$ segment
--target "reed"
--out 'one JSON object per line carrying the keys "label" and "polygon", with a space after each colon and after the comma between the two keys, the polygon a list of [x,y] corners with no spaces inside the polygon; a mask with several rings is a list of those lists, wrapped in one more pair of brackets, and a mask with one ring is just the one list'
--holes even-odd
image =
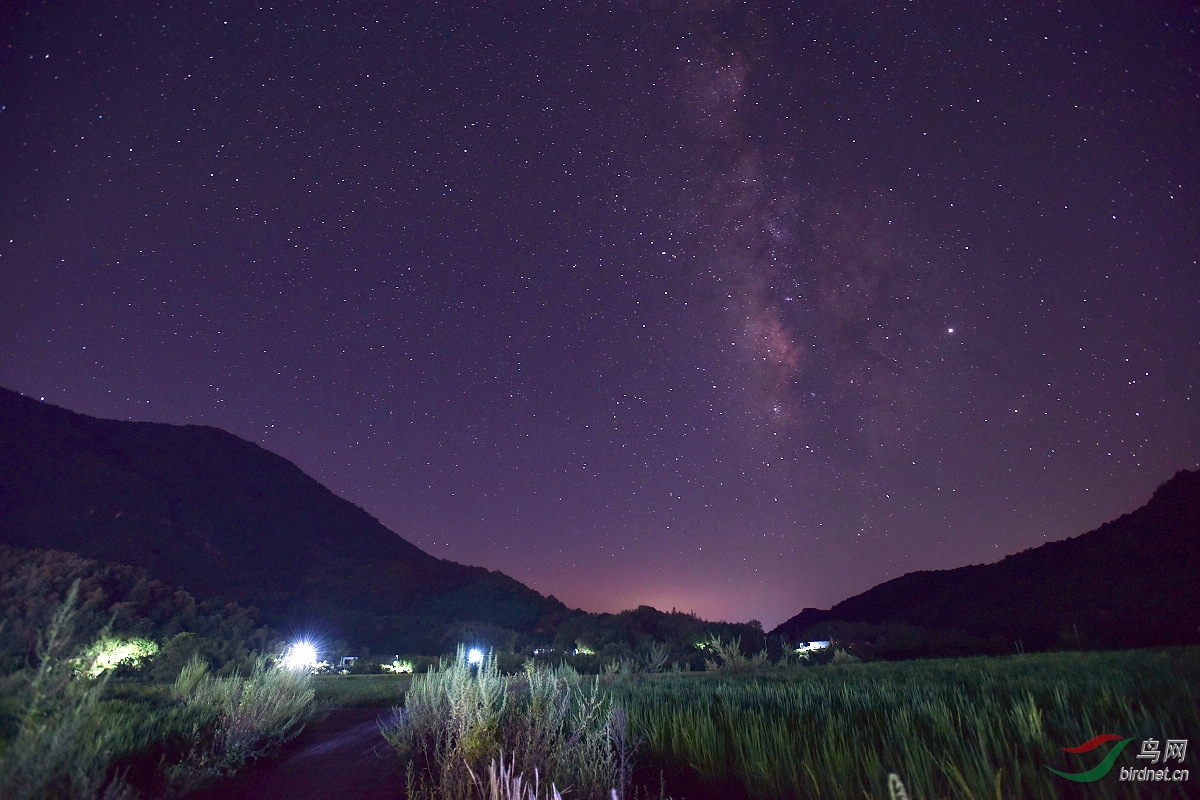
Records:
{"label": "reed", "polygon": [[462,646],[456,658],[414,679],[402,705],[382,728],[383,735],[402,757],[408,759],[407,796],[412,800],[420,798],[451,800],[480,796],[486,778],[488,787],[508,786],[508,790],[550,798],[560,787],[573,798],[610,799],[623,774],[619,765],[627,763],[629,753],[621,749],[626,741],[623,716],[612,706],[596,678],[587,681],[568,665],[553,667],[529,662],[522,674],[502,675],[492,655],[477,666],[468,665]]}
{"label": "reed", "polygon": [[[739,676],[704,673],[612,681],[608,687],[613,702],[628,710],[631,731],[644,739],[642,776],[684,775],[693,786],[721,787],[716,794],[761,798],[886,798],[895,794],[898,780],[913,798],[1057,798],[1076,790],[1045,767],[1081,772],[1097,760],[1060,751],[1108,731],[1139,739],[1185,738],[1200,727],[1196,687],[1200,686],[1200,647],[1169,651],[1077,652],[993,658],[834,665]],[[1089,797],[1130,798],[1145,796],[1146,787],[1118,781],[1115,776],[1088,785]],[[1186,796],[1178,786],[1155,789],[1160,797]]]}

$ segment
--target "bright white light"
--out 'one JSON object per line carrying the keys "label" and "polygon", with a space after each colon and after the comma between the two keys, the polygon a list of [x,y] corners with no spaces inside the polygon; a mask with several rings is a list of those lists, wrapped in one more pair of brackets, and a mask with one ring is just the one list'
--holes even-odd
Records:
{"label": "bright white light", "polygon": [[291,645],[285,655],[283,662],[284,666],[293,670],[302,670],[314,668],[318,662],[317,651],[311,643],[302,641]]}
{"label": "bright white light", "polygon": [[468,652],[467,659],[468,663],[476,665],[482,663],[483,657],[482,650],[474,648]]}

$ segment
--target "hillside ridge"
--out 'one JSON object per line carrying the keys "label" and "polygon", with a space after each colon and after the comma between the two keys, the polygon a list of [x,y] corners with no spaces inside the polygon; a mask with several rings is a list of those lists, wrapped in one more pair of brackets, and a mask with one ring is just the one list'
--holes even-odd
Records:
{"label": "hillside ridge", "polygon": [[1200,472],[1183,470],[1159,486],[1144,506],[1081,535],[1021,551],[989,564],[977,564],[945,570],[911,572],[873,587],[826,610],[806,608],[770,633],[799,639],[816,630],[829,631],[834,623],[899,624],[940,631],[953,631],[1006,647],[1041,649],[1070,645],[1096,647],[1158,646],[1200,642],[1200,492]]}
{"label": "hillside ridge", "polygon": [[0,388],[0,530],[0,543],[21,547],[61,550],[148,570],[156,578],[204,597],[223,596],[263,610],[275,625],[331,624],[341,636],[385,646],[434,646],[444,626],[473,622],[524,632],[552,628],[552,620],[571,613],[559,600],[543,596],[502,573],[436,558],[414,546],[359,507],[337,496],[284,457],[215,427],[98,419]]}

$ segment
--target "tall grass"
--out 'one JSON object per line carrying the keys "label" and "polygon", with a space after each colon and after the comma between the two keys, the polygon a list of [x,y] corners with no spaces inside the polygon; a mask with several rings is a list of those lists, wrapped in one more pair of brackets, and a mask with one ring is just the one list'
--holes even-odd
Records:
{"label": "tall grass", "polygon": [[134,796],[133,788],[110,769],[114,761],[125,754],[147,747],[151,742],[185,729],[190,719],[178,709],[156,709],[149,713],[133,705],[104,698],[109,673],[92,670],[86,652],[76,657],[70,646],[78,589],[77,580],[39,638],[36,667],[3,677],[6,712],[12,722],[12,734],[0,742],[0,796],[14,800],[31,800],[35,798],[104,798],[112,800]]}
{"label": "tall grass", "polygon": [[[689,796],[772,798],[890,797],[895,791],[888,774],[897,773],[912,798],[1057,798],[1081,791],[1044,767],[1081,772],[1099,759],[1062,753],[1104,731],[1137,738],[1184,738],[1199,728],[1200,647],[1166,652],[1065,653],[999,658],[836,665],[735,678],[709,673],[658,676],[637,681],[614,681],[610,687],[613,701],[628,709],[631,730],[644,739],[645,773],[664,771],[676,782],[672,789],[691,785]],[[1115,774],[1087,786],[1089,798],[1129,798],[1145,796],[1147,786],[1120,782]],[[1177,786],[1157,789],[1164,796],[1186,796]]]}
{"label": "tall grass", "polygon": [[103,681],[86,684],[81,680],[67,685],[52,687],[52,692],[24,698],[17,736],[3,744],[0,754],[0,796],[14,800],[38,798],[113,798],[130,796],[130,791],[121,779],[110,780],[109,767],[114,759],[141,744],[136,734],[136,727],[120,707],[102,701]]}
{"label": "tall grass", "polygon": [[487,775],[494,786],[502,771],[510,790],[516,782],[526,789],[539,786],[549,792],[570,787],[572,798],[611,798],[611,788],[620,784],[621,744],[624,740],[624,715],[614,712],[596,678],[586,682],[569,666],[552,667],[528,663],[522,675],[502,675],[493,656],[475,668],[468,665],[461,646],[456,658],[413,680],[403,707],[395,709],[394,719],[383,726],[384,736],[409,763],[407,785],[409,800],[421,798],[455,799],[478,796],[482,790],[481,776]]}
{"label": "tall grass", "polygon": [[306,672],[288,669],[275,665],[266,657],[258,657],[248,676],[213,677],[207,674],[207,664],[195,658],[185,666],[175,684],[172,693],[176,701],[210,719],[210,723],[192,731],[190,748],[185,758],[169,771],[177,784],[192,785],[208,778],[230,774],[246,762],[257,758],[299,734],[303,728],[314,697],[310,677]]}
{"label": "tall grass", "polygon": [[364,675],[312,675],[312,684],[315,694],[315,704],[324,708],[374,707],[387,708],[395,705],[402,692],[407,690],[413,676],[406,674],[366,674]]}
{"label": "tall grass", "polygon": [[77,595],[76,583],[40,638],[36,665],[0,679],[3,712],[7,719],[0,741],[0,797],[10,800],[94,799],[123,800],[138,794],[125,780],[129,765],[151,757],[151,772],[164,767],[166,775],[157,780],[156,790],[168,794],[188,788],[210,776],[228,772],[298,733],[313,698],[307,676],[274,667],[260,657],[248,677],[211,678],[204,663],[194,659],[183,670],[172,691],[148,691],[135,698],[109,696],[107,671],[94,669],[96,657],[110,653],[104,634],[77,656],[71,649],[71,630]]}

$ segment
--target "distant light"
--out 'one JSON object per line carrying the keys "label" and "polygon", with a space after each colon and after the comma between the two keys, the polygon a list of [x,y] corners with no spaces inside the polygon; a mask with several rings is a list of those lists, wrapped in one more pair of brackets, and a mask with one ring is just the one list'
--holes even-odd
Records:
{"label": "distant light", "polygon": [[467,659],[469,664],[477,665],[482,663],[483,659],[483,655],[481,649],[473,648],[468,652]]}
{"label": "distant light", "polygon": [[286,668],[294,670],[303,670],[312,669],[318,664],[318,655],[314,645],[306,641],[300,641],[292,644],[288,649],[282,662]]}
{"label": "distant light", "polygon": [[952,327],[947,329],[949,334],[953,334],[954,332],[954,328]]}
{"label": "distant light", "polygon": [[412,661],[400,660],[397,655],[390,664],[381,664],[382,671],[398,674],[412,674],[414,671],[414,665]]}

